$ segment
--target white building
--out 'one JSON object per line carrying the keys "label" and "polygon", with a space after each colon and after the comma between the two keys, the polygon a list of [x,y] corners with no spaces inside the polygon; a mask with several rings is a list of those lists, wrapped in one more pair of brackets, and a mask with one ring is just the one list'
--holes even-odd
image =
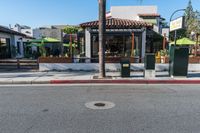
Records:
{"label": "white building", "polygon": [[25,53],[25,47],[26,43],[32,39],[32,38],[26,35],[19,32],[14,31],[6,27],[2,26],[0,26],[0,59],[17,58],[23,58]]}
{"label": "white building", "polygon": [[20,33],[24,34],[28,36],[33,37],[33,29],[32,31],[31,27],[25,25],[21,25],[17,24],[12,28],[11,29],[13,30]]}
{"label": "white building", "polygon": [[161,24],[163,20],[164,19],[160,17],[162,16],[158,13],[158,9],[157,6],[112,6],[110,10],[110,12],[108,12],[106,16],[109,18],[118,18],[131,20],[142,21],[148,22],[153,24],[154,25],[153,30],[157,32],[158,33],[162,34],[162,26]]}
{"label": "white building", "polygon": [[43,37],[49,37],[57,39],[61,41],[62,41],[63,36],[63,32],[62,29],[60,29],[55,27],[49,26],[51,27],[41,27],[33,29],[33,36],[34,38],[39,39]]}
{"label": "white building", "polygon": [[[158,13],[157,6],[113,6],[110,10],[106,15],[106,27],[105,50],[106,62],[119,62],[122,57],[138,58],[138,60],[142,62],[144,61],[145,53],[155,53],[159,51],[163,48],[163,36],[164,34],[168,35],[167,30],[168,29],[162,30],[162,23],[164,19]],[[98,28],[99,24],[98,20],[94,21],[86,22],[79,25],[84,29],[83,34],[79,37],[80,43],[80,52],[83,53],[82,55],[88,58],[91,58],[90,62],[98,62],[98,54],[99,48]],[[111,58],[111,61],[107,60]]]}

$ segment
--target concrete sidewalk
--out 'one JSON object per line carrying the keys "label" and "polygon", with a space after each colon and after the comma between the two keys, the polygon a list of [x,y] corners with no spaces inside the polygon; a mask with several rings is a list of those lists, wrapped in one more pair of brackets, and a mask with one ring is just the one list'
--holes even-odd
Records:
{"label": "concrete sidewalk", "polygon": [[168,76],[168,72],[156,72],[156,78],[146,79],[143,76],[143,72],[131,72],[131,77],[129,78],[121,78],[119,72],[108,72],[106,73],[108,77],[109,78],[103,79],[95,79],[93,78],[98,76],[97,72],[78,71],[58,72],[21,72],[14,71],[10,72],[1,72],[0,75],[0,84],[68,84],[89,83],[106,83],[111,84],[113,83],[118,84],[124,83],[131,84],[200,84],[200,72],[189,72],[188,77],[189,78],[172,78]]}

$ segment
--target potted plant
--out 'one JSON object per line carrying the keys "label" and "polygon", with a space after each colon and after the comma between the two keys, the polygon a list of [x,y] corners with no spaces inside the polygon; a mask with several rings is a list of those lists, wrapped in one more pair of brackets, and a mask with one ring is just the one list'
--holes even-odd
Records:
{"label": "potted plant", "polygon": [[161,59],[161,63],[167,63],[168,56],[169,54],[168,50],[164,49],[165,50],[161,50],[160,53]]}
{"label": "potted plant", "polygon": [[139,51],[140,50],[136,49],[134,51],[134,58],[135,62],[134,60],[135,63],[139,63],[140,60]]}

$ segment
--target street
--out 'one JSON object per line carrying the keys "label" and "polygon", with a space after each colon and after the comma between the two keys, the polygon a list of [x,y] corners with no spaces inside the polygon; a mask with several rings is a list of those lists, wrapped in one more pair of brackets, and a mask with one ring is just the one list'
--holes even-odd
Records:
{"label": "street", "polygon": [[[47,86],[43,85],[39,86],[31,86],[26,85],[22,86],[0,86],[0,132],[3,133],[200,133],[200,85],[71,85],[67,86],[63,85],[55,86],[51,85]],[[87,108],[85,104],[94,101],[107,101],[115,104],[114,108],[97,110]]]}

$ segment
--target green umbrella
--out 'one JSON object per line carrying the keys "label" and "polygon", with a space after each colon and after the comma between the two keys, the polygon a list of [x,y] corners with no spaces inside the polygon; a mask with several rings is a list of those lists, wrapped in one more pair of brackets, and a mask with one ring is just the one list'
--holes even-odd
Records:
{"label": "green umbrella", "polygon": [[46,43],[60,43],[61,41],[57,39],[48,37],[44,37],[46,38],[36,39],[31,40],[32,43],[43,43],[41,44]]}
{"label": "green umbrella", "polygon": [[40,43],[32,43],[25,46],[31,47],[33,46],[37,47],[41,47],[43,45]]}
{"label": "green umbrella", "polygon": [[[179,39],[176,41],[176,45],[195,45],[196,43],[197,42],[190,40],[192,39],[186,38],[181,38],[183,39]],[[175,42],[171,42],[170,45],[174,45]]]}
{"label": "green umbrella", "polygon": [[[64,47],[70,47],[70,44],[63,44]],[[71,44],[73,45],[71,46],[75,48],[76,46],[76,44]]]}

